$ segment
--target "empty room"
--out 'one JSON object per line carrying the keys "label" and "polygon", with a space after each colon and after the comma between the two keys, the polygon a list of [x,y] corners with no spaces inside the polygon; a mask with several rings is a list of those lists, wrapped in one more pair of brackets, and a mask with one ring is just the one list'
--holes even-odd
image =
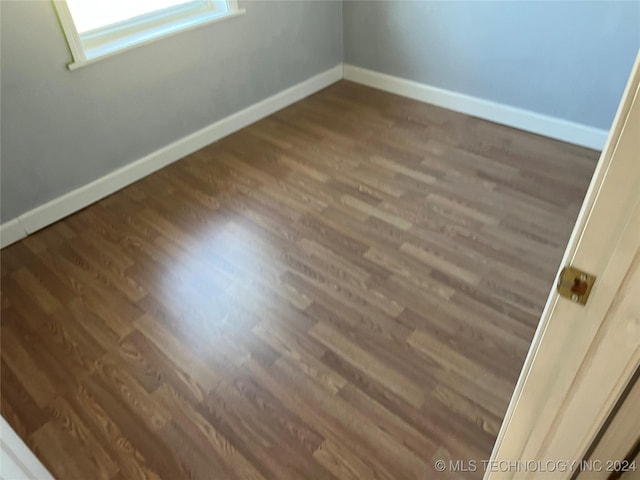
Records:
{"label": "empty room", "polygon": [[0,294],[0,480],[193,480],[635,479],[640,471],[640,0],[565,1],[255,0],[0,0]]}

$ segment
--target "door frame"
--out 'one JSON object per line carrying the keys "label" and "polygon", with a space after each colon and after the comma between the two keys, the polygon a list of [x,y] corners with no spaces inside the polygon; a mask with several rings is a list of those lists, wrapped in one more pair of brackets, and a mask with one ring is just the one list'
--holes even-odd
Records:
{"label": "door frame", "polygon": [[23,480],[54,480],[54,478],[38,459],[35,455],[7,422],[4,417],[0,417],[0,480],[22,479]]}
{"label": "door frame", "polygon": [[[578,397],[598,380],[588,377],[577,379],[579,373],[602,339],[602,331],[612,299],[621,287],[623,278],[630,266],[640,235],[633,232],[628,222],[640,222],[640,192],[637,151],[629,153],[628,145],[637,145],[630,138],[631,128],[635,129],[635,123],[631,123],[621,144],[621,139],[631,112],[635,112],[640,100],[640,54],[639,50],[610,132],[583,203],[560,266],[573,265],[598,276],[588,305],[581,306],[559,297],[554,286],[548,298],[496,441],[484,479],[531,478],[531,472],[519,471],[514,467],[501,469],[500,465],[517,464],[520,468],[525,461],[580,461],[638,366],[640,349],[634,352],[628,365],[620,371],[607,396],[599,399]],[[577,429],[582,437],[572,445],[565,445],[569,426],[565,418],[582,414],[585,426]],[[570,478],[573,472],[556,472],[552,478]],[[611,186],[614,178],[622,180],[617,190]],[[601,235],[594,235],[594,229],[600,229]],[[629,171],[629,179],[620,173]],[[565,444],[557,444],[564,436]]]}

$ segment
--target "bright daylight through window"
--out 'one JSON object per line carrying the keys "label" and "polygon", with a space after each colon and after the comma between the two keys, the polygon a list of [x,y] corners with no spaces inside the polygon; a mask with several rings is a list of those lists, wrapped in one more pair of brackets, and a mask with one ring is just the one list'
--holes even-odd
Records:
{"label": "bright daylight through window", "polygon": [[171,34],[242,13],[238,8],[236,0],[53,0],[73,56],[73,61],[68,67],[72,69],[113,54]]}

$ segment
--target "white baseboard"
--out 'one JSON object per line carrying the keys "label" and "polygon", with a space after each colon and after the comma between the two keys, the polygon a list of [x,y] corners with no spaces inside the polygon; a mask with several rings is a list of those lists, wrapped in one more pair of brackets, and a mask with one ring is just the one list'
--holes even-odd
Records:
{"label": "white baseboard", "polygon": [[0,225],[0,245],[2,248],[7,245],[11,244],[27,236],[28,235],[25,229],[17,217],[16,219],[11,220]]}
{"label": "white baseboard", "polygon": [[601,150],[604,146],[608,135],[608,131],[502,104],[408,80],[346,64],[343,67],[344,79],[455,111],[545,136],[594,149]]}
{"label": "white baseboard", "polygon": [[607,131],[450,91],[350,65],[341,65],[336,66],[193,133],[134,162],[0,225],[0,249],[87,206],[215,141],[243,128],[338,81],[342,78],[393,93],[523,130],[594,149],[602,149],[608,136]]}
{"label": "white baseboard", "polygon": [[6,421],[4,417],[0,417],[0,479],[49,480],[54,480],[53,477],[28,447]]}
{"label": "white baseboard", "polygon": [[320,90],[342,79],[342,65],[340,64],[212,124],[94,181],[25,213],[5,223],[0,226],[0,249],[93,203],[187,155],[251,124]]}

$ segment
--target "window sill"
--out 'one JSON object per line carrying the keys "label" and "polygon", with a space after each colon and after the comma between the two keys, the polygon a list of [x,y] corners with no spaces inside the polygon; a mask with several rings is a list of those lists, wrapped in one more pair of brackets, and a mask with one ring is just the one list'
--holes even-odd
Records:
{"label": "window sill", "polygon": [[145,29],[111,41],[94,42],[97,44],[90,47],[85,47],[85,53],[86,59],[81,61],[75,61],[67,65],[70,70],[74,70],[120,53],[173,35],[177,33],[186,31],[223,20],[243,15],[246,11],[245,9],[240,9],[222,13],[218,12],[209,12],[185,18],[177,22],[173,22],[168,25],[163,25],[150,29]]}

